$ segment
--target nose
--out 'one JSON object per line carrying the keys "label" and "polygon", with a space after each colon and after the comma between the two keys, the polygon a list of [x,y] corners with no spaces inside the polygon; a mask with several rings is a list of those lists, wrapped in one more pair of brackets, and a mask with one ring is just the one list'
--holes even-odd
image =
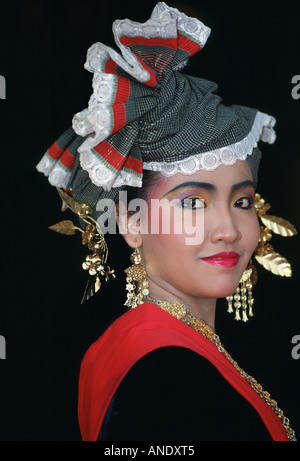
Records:
{"label": "nose", "polygon": [[213,224],[210,235],[210,238],[213,243],[217,243],[219,241],[223,241],[226,243],[233,243],[238,241],[241,239],[242,235],[238,227],[229,210],[225,212],[219,212],[214,219]]}

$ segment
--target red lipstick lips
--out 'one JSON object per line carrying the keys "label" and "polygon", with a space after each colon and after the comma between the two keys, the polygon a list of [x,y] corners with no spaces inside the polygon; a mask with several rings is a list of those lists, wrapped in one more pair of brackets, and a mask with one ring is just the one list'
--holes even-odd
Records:
{"label": "red lipstick lips", "polygon": [[221,253],[213,255],[209,257],[203,258],[202,259],[208,263],[214,265],[226,267],[234,267],[238,263],[240,256],[238,253],[234,252],[221,252]]}

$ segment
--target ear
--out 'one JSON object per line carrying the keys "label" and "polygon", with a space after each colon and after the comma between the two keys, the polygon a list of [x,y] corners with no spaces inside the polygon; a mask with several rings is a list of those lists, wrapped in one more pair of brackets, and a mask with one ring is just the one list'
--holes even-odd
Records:
{"label": "ear", "polygon": [[142,240],[141,221],[140,217],[138,213],[130,213],[127,209],[123,204],[119,202],[116,206],[116,219],[119,229],[120,233],[124,238],[128,245],[132,248],[141,247],[142,245]]}

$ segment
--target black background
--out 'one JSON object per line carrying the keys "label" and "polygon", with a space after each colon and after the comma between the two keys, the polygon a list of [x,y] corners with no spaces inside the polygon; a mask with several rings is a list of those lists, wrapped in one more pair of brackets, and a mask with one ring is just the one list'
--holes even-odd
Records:
{"label": "black background", "polygon": [[[0,100],[1,209],[1,289],[0,334],[6,337],[7,359],[0,361],[0,440],[80,440],[77,418],[77,382],[81,359],[88,346],[97,338],[110,322],[124,311],[122,305],[126,297],[123,270],[130,264],[128,249],[118,236],[108,236],[110,250],[109,263],[116,271],[118,280],[102,286],[100,293],[84,306],[79,305],[88,275],[80,268],[86,254],[79,237],[66,237],[49,231],[48,227],[69,215],[62,215],[58,196],[45,177],[35,170],[35,166],[49,146],[69,124],[74,114],[86,107],[91,92],[91,76],[83,67],[87,50],[94,42],[101,41],[115,48],[111,26],[115,19],[129,18],[142,23],[148,19],[156,2],[127,2],[114,0],[82,1],[27,1],[9,3],[1,16],[0,73],[5,77],[7,86],[6,100]],[[300,74],[300,9],[298,1],[272,2],[195,0],[185,2],[185,13],[198,17],[213,30],[204,49],[190,63],[185,72],[218,82],[224,103],[248,105],[275,116],[277,120],[277,142],[272,146],[264,145],[258,192],[272,205],[271,213],[286,218],[300,230],[299,200],[300,100],[291,98],[292,76]],[[290,239],[274,236],[272,242],[275,248],[291,262],[294,276],[290,279],[277,277],[259,267],[259,280],[254,292],[255,301],[255,317],[246,324],[236,322],[226,311],[225,300],[220,300],[217,312],[217,330],[225,346],[243,368],[255,377],[279,404],[291,421],[292,426],[300,435],[300,360],[293,360],[291,353],[293,336],[300,334],[299,285],[299,237]],[[180,7],[183,3],[169,2],[170,6]]]}

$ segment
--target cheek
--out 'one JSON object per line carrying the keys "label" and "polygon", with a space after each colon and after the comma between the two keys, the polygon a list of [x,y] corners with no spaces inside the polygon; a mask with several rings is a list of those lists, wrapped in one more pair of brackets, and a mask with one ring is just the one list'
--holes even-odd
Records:
{"label": "cheek", "polygon": [[257,218],[256,213],[250,220],[243,223],[243,227],[241,231],[243,238],[245,248],[252,256],[252,254],[257,246],[260,236],[260,225]]}
{"label": "cheek", "polygon": [[180,235],[172,234],[148,234],[143,236],[143,253],[145,257],[145,261],[152,262],[157,261],[156,264],[164,266],[167,265],[171,266],[174,262],[174,260],[178,261],[184,253],[186,248],[184,236]]}
{"label": "cheek", "polygon": [[148,231],[143,236],[143,240],[142,249],[144,262],[147,268],[148,275],[154,277],[160,275],[164,280],[166,276],[171,277],[179,271],[179,268],[186,259],[190,247],[186,245],[186,234],[181,232],[175,233],[172,229],[174,221],[171,218],[171,229],[168,227],[166,219],[162,220],[162,216],[157,216],[149,220]]}

